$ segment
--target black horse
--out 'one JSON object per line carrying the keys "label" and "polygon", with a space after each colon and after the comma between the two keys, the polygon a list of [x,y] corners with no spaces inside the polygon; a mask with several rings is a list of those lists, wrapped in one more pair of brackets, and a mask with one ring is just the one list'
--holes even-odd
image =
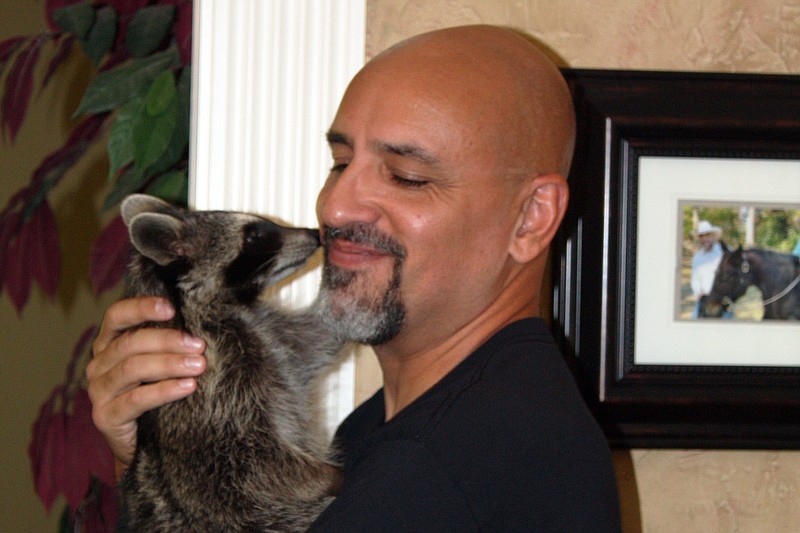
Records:
{"label": "black horse", "polygon": [[724,254],[717,269],[710,294],[704,298],[702,309],[703,316],[712,317],[719,317],[727,306],[731,305],[744,294],[748,286],[755,285],[761,291],[764,309],[763,319],[789,319],[800,320],[800,257],[757,248],[745,250],[740,247],[735,250]]}

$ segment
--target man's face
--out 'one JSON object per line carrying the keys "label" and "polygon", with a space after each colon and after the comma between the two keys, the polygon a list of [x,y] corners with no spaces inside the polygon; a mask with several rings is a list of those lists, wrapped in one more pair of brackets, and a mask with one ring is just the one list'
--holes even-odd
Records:
{"label": "man's face", "polygon": [[713,233],[705,233],[697,235],[701,246],[705,251],[709,251],[712,248],[716,241],[716,235]]}
{"label": "man's face", "polygon": [[521,203],[516,191],[497,170],[496,151],[482,139],[485,132],[468,103],[451,91],[410,82],[381,68],[363,73],[350,85],[328,134],[334,165],[318,199],[317,210],[326,249],[323,298],[336,325],[345,327],[345,335],[354,340],[380,345],[410,331],[421,345],[449,337],[486,307],[500,290],[509,261],[507,251]]}

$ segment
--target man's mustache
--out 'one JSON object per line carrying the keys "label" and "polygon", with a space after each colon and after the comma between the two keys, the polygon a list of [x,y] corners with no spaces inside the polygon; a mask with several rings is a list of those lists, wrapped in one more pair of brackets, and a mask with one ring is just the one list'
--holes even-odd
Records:
{"label": "man's mustache", "polygon": [[361,245],[370,247],[381,253],[392,255],[399,260],[403,260],[406,255],[406,250],[398,241],[369,224],[354,223],[339,227],[323,226],[322,244],[326,247],[330,245],[333,241],[339,239]]}

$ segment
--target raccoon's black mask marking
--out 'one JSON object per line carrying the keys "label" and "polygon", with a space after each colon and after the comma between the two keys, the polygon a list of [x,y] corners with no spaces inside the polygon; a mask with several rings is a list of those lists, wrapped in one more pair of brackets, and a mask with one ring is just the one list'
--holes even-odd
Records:
{"label": "raccoon's black mask marking", "polygon": [[252,302],[262,290],[266,276],[258,276],[266,273],[273,268],[277,254],[283,246],[282,232],[278,226],[265,220],[246,225],[242,231],[242,244],[240,254],[225,270],[225,282],[228,287],[236,291],[239,301],[243,303]]}

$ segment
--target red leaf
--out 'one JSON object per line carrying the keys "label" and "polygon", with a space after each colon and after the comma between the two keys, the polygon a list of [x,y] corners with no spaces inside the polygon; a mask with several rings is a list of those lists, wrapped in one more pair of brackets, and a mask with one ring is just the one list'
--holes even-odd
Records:
{"label": "red leaf", "polygon": [[32,89],[34,68],[38,61],[42,45],[50,38],[45,35],[40,35],[30,41],[27,47],[22,50],[16,57],[6,80],[2,102],[2,118],[0,122],[0,130],[7,135],[9,140],[13,142],[21,126],[28,108]]}
{"label": "red leaf", "polygon": [[50,189],[55,186],[63,175],[74,165],[97,138],[102,130],[102,126],[108,115],[104,114],[90,116],[73,129],[69,137],[62,147],[49,154],[34,171],[31,186],[35,190],[46,185]]}
{"label": "red leaf", "polygon": [[1,77],[7,63],[27,38],[23,36],[17,36],[0,42],[0,77]]}
{"label": "red leaf", "polygon": [[106,114],[98,114],[90,117],[80,123],[77,127],[73,129],[68,139],[67,144],[68,145],[81,141],[91,141],[98,135],[104,122],[108,115]]}
{"label": "red leaf", "polygon": [[109,0],[107,3],[113,6],[117,11],[120,19],[131,17],[135,12],[149,4],[149,0]]}
{"label": "red leaf", "polygon": [[46,87],[52,76],[60,65],[69,55],[72,50],[72,46],[76,38],[74,35],[68,35],[67,37],[60,40],[56,53],[51,60],[41,85],[40,91]]}
{"label": "red leaf", "polygon": [[26,38],[25,36],[14,36],[16,37],[9,38],[0,42],[0,63],[6,62],[9,58],[17,49]]}
{"label": "red leaf", "polygon": [[82,431],[79,420],[75,420],[73,415],[66,418],[66,427],[64,441],[65,451],[64,451],[62,476],[56,480],[56,484],[64,495],[73,512],[77,511],[88,493],[90,486],[91,478],[89,472],[85,450],[82,448],[85,444],[82,437]]}
{"label": "red leaf", "polygon": [[[31,463],[34,481],[37,482],[40,476],[40,472],[42,467],[42,460],[45,453],[45,448],[47,440],[47,430],[52,417],[53,411],[59,395],[63,392],[64,386],[57,386],[51,393],[50,397],[42,405],[38,416],[33,425],[32,430],[31,440],[28,447],[28,452]],[[37,493],[39,491],[37,486]]]}
{"label": "red leaf", "polygon": [[66,416],[62,411],[54,412],[55,397],[63,391],[63,387],[57,387],[53,392],[50,399],[43,406],[34,427],[34,436],[29,448],[29,454],[31,459],[34,476],[34,483],[36,492],[48,512],[57,496],[62,490],[60,483],[64,478],[66,431]]}
{"label": "red leaf", "polygon": [[[104,438],[94,425],[91,418],[91,403],[86,389],[82,387],[74,389],[74,374],[76,364],[92,339],[96,328],[92,326],[84,331],[75,346],[68,366],[66,383],[55,387],[47,401],[42,405],[39,415],[33,426],[28,452],[30,457],[36,491],[48,511],[59,493],[64,494],[73,513],[86,504],[93,478],[115,487],[114,461],[110,450]],[[97,512],[108,516],[109,511],[98,508]],[[75,390],[72,399],[68,397],[68,390]]]}
{"label": "red leaf", "polygon": [[106,440],[94,424],[92,420],[92,407],[87,391],[82,388],[76,392],[72,402],[72,413],[69,419],[67,433],[69,446],[80,463],[74,463],[75,466],[100,480],[102,483],[114,486],[116,482],[114,463],[114,459]]}
{"label": "red leaf", "polygon": [[79,389],[75,394],[72,400],[72,413],[67,417],[65,446],[66,444],[64,479],[59,482],[63,489],[64,494],[73,512],[77,511],[88,493],[92,474],[98,473],[97,477],[105,483],[114,481],[114,467],[112,455],[103,437],[94,425],[91,419],[91,404],[86,389]]}
{"label": "red leaf", "polygon": [[65,463],[66,417],[64,413],[54,413],[49,420],[46,431],[45,444],[38,479],[36,480],[37,492],[47,511],[49,512],[55,499],[62,490],[59,482],[65,478]]}
{"label": "red leaf", "polygon": [[127,228],[119,215],[108,224],[94,243],[91,254],[90,277],[95,294],[99,294],[106,290],[115,286],[124,276],[129,258],[130,244]]}
{"label": "red leaf", "polygon": [[177,45],[180,52],[182,63],[184,65],[189,65],[191,61],[192,49],[192,2],[186,2],[178,6],[177,16],[174,25],[174,31]]}
{"label": "red leaf", "polygon": [[30,221],[22,227],[19,238],[23,246],[23,255],[25,256],[33,277],[38,282],[44,293],[51,301],[55,298],[58,282],[60,267],[60,250],[55,216],[48,203],[44,201],[36,211]]}
{"label": "red leaf", "polygon": [[7,292],[12,303],[17,311],[18,315],[21,313],[29,298],[32,279],[31,271],[26,263],[20,236],[18,235],[11,238],[3,257],[4,279]]}
{"label": "red leaf", "polygon": [[88,502],[83,515],[83,521],[85,525],[84,533],[115,533],[118,519],[118,502],[117,493],[113,485],[100,484],[99,490],[95,491],[94,498]]}
{"label": "red leaf", "polygon": [[[18,211],[11,211],[15,204],[11,201],[9,207],[0,216],[0,291],[6,285],[9,274],[13,269],[11,265],[11,260],[14,250],[10,249],[12,240],[15,240],[19,230],[21,219],[21,213]],[[20,197],[18,192],[16,197]]]}
{"label": "red leaf", "polygon": [[[54,226],[48,224],[46,211],[42,222],[42,232],[36,236],[36,242],[30,243],[31,238],[23,239],[17,227],[22,221],[22,215],[14,209],[20,209],[26,218],[33,218],[49,190],[56,185],[64,175],[85,152],[90,145],[98,138],[108,114],[100,114],[91,116],[78,125],[73,131],[64,146],[48,155],[34,172],[29,186],[16,193],[3,213],[3,225],[0,231],[0,276],[12,302],[20,314],[28,300],[33,271],[28,263],[31,246],[39,245],[39,238],[53,239],[58,237],[48,231]],[[37,273],[37,279],[50,294],[55,290],[54,285],[57,279],[52,269]],[[57,245],[48,240],[44,252],[48,262],[52,262],[57,256],[52,255]],[[26,228],[26,235],[35,235],[30,233],[37,225]]]}

